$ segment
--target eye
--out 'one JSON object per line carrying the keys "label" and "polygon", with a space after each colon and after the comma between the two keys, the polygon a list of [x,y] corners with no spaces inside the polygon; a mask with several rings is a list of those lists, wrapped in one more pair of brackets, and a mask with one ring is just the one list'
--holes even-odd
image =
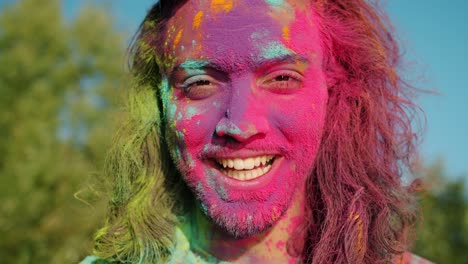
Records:
{"label": "eye", "polygon": [[[262,78],[261,87],[268,89],[278,90],[289,89],[296,89],[302,86],[303,79],[302,75],[295,71],[289,70],[282,71],[276,71],[269,74]],[[282,92],[288,92],[286,91],[279,91]]]}
{"label": "eye", "polygon": [[198,100],[206,98],[210,96],[215,93],[220,85],[221,84],[209,75],[196,75],[198,76],[193,76],[186,79],[179,87],[183,92],[186,97],[191,99]]}

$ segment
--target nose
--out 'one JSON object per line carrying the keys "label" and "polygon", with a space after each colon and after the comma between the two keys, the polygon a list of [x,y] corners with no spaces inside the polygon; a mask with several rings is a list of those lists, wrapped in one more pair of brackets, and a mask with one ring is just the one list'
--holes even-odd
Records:
{"label": "nose", "polygon": [[233,80],[231,88],[230,99],[225,109],[225,115],[218,123],[216,127],[216,134],[220,137],[230,137],[239,142],[244,142],[253,138],[265,137],[270,129],[267,115],[268,101],[262,101],[255,89],[253,82],[246,78],[239,80]]}

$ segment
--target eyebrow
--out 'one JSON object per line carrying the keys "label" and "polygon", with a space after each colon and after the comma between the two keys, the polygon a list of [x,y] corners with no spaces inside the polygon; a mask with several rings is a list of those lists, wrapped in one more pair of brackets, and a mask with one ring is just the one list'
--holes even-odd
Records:
{"label": "eyebrow", "polygon": [[194,70],[211,69],[222,72],[238,72],[245,71],[246,68],[248,68],[256,70],[272,65],[301,62],[306,64],[310,63],[309,59],[304,56],[299,54],[292,53],[270,58],[259,58],[255,59],[249,58],[241,58],[239,63],[227,63],[227,59],[217,59],[195,60],[189,59],[181,63],[176,65],[171,71],[174,72],[181,70]]}

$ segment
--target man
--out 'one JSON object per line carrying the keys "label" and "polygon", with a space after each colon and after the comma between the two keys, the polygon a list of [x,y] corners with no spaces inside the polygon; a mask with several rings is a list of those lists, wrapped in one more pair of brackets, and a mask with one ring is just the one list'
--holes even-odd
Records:
{"label": "man", "polygon": [[396,72],[399,55],[397,45],[385,20],[367,0],[316,1],[304,0],[204,0],[172,1],[166,0],[158,3],[150,10],[141,27],[133,48],[133,70],[135,85],[129,94],[128,121],[110,155],[107,172],[115,181],[107,224],[97,233],[95,253],[103,261],[125,263],[409,263],[409,233],[417,218],[416,202],[410,188],[403,186],[400,179],[402,166],[408,166],[414,153],[414,135],[411,129],[410,119],[414,106],[407,96],[409,91]]}

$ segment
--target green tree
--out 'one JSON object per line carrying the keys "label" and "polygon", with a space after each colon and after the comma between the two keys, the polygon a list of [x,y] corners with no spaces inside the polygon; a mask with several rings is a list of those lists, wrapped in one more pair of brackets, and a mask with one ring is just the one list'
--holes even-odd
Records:
{"label": "green tree", "polygon": [[466,196],[465,182],[463,178],[455,181],[449,181],[442,161],[438,160],[423,173],[424,178],[428,181],[429,190],[421,194],[422,221],[418,228],[417,239],[414,248],[414,252],[431,260],[438,263],[468,264],[468,255],[467,251],[468,245],[468,203]]}
{"label": "green tree", "polygon": [[104,217],[105,199],[96,199],[99,195],[93,184],[102,165],[105,151],[110,143],[116,113],[117,93],[125,82],[123,37],[113,26],[111,17],[103,10],[84,8],[73,21],[66,22],[62,16],[60,0],[23,0],[7,5],[0,13],[0,232],[0,262],[5,263],[76,263],[90,251],[93,233]]}

